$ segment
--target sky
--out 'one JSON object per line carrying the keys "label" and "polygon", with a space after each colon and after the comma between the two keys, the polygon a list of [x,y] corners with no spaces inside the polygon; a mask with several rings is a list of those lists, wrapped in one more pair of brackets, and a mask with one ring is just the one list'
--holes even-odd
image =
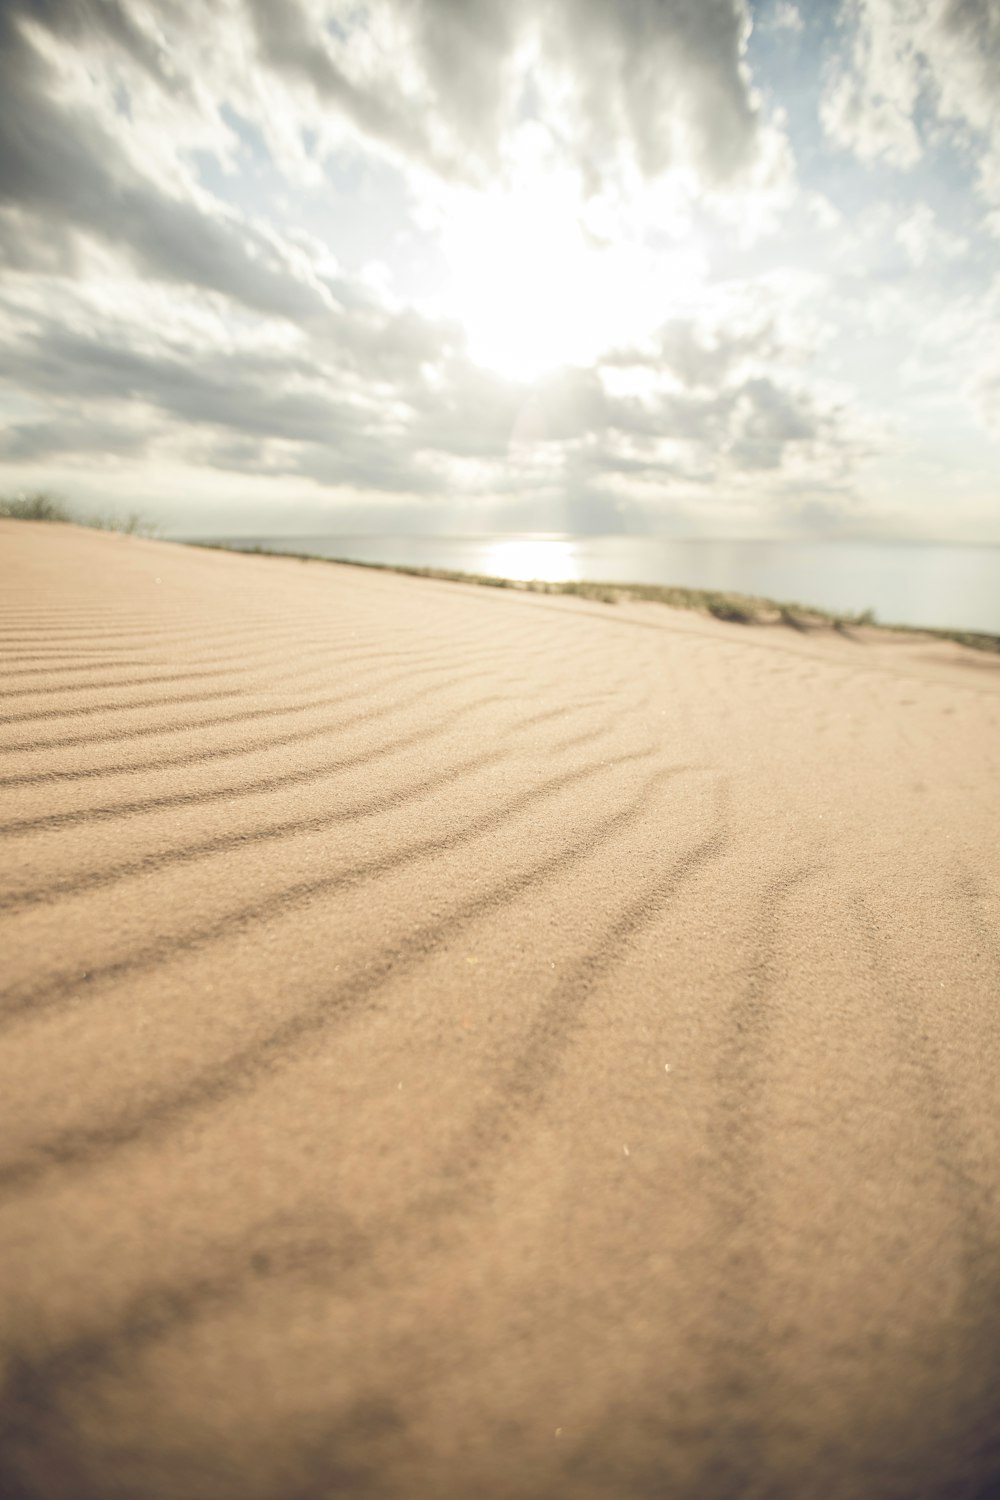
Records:
{"label": "sky", "polygon": [[84,510],[139,512],[172,535],[544,532],[726,537],[862,537],[1000,542],[1000,0],[211,0],[0,0],[0,493],[48,489]]}

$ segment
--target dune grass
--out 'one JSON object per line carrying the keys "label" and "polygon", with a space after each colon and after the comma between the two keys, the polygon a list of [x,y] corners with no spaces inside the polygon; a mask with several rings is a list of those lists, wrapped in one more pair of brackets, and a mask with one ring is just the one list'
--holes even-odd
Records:
{"label": "dune grass", "polygon": [[135,511],[123,516],[113,512],[82,514],[78,513],[59,497],[43,490],[11,496],[0,496],[0,518],[81,525],[86,527],[131,535],[154,536],[158,528]]}
{"label": "dune grass", "polygon": [[567,581],[525,580],[438,568],[359,561],[355,559],[320,557],[312,553],[297,553],[263,547],[235,548],[224,543],[193,542],[189,545],[318,563],[369,569],[443,581],[536,593],[574,596],[610,605],[631,601],[652,602],[707,614],[719,620],[746,626],[780,626],[804,633],[827,629],[857,640],[858,632],[867,628],[897,634],[948,640],[978,651],[1000,654],[1000,636],[980,632],[891,624],[878,621],[873,610],[841,612],[739,593],[668,586],[579,580]]}

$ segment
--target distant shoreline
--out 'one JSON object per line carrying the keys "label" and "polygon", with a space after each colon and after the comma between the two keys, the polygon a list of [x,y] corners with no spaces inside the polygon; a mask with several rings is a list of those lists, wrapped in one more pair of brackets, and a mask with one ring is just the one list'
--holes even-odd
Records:
{"label": "distant shoreline", "polygon": [[539,579],[525,580],[495,575],[424,566],[367,561],[257,546],[240,547],[218,541],[188,540],[178,545],[256,556],[264,556],[368,569],[442,581],[537,593],[575,596],[611,605],[621,602],[651,602],[702,613],[726,622],[750,626],[779,626],[803,633],[827,629],[856,640],[861,630],[947,640],[981,652],[1000,654],[1000,635],[984,632],[880,622],[871,609],[855,613],[832,611],[794,601],[784,601],[735,591],[707,590],[676,586],[587,580],[552,581]]}

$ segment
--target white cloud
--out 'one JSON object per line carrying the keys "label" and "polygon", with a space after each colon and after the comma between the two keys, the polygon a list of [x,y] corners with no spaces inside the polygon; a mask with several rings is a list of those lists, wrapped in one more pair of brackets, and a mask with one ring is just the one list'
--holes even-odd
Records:
{"label": "white cloud", "polygon": [[921,157],[921,145],[914,118],[921,87],[920,53],[917,44],[921,6],[918,0],[844,0],[844,15],[856,27],[849,59],[831,78],[821,103],[821,120],[829,136],[868,162],[881,158],[898,168],[911,168]]}
{"label": "white cloud", "polygon": [[969,249],[967,240],[949,231],[940,224],[932,208],[924,202],[918,202],[910,214],[897,225],[895,237],[914,267],[920,268],[935,260],[953,261],[965,255]]}
{"label": "white cloud", "polygon": [[775,6],[770,18],[770,25],[776,30],[799,34],[804,30],[804,22],[800,11],[797,5],[790,3],[790,0],[780,0]]}
{"label": "white cloud", "polygon": [[849,52],[834,69],[822,102],[821,118],[829,136],[867,161],[882,160],[897,168],[912,168],[925,153],[929,128],[919,120],[922,108],[942,127],[958,132],[958,140],[977,159],[979,187],[989,201],[1000,201],[1000,11],[995,0],[844,0],[843,16],[853,35]]}

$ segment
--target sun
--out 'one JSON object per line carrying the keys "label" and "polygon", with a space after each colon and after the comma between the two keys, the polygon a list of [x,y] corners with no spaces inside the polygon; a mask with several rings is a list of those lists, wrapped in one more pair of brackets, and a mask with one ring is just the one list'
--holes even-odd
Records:
{"label": "sun", "polygon": [[586,261],[570,217],[535,192],[477,194],[447,226],[445,248],[451,276],[450,297],[465,330],[472,358],[512,378],[532,379],[561,364],[587,357],[592,322],[585,293]]}
{"label": "sun", "polygon": [[516,132],[494,184],[478,187],[450,185],[438,200],[428,200],[429,218],[444,262],[434,304],[463,327],[471,359],[513,380],[533,382],[563,366],[592,366],[606,350],[623,351],[641,346],[667,318],[689,311],[698,299],[706,273],[705,250],[685,208],[687,187],[679,180],[649,184],[634,174],[594,185],[548,133],[531,122]]}
{"label": "sun", "polygon": [[473,360],[515,380],[533,380],[560,366],[589,364],[606,348],[633,334],[636,324],[648,322],[649,306],[642,304],[643,286],[637,281],[635,248],[623,241],[599,240],[590,232],[578,201],[555,176],[512,188],[470,194],[456,204],[443,227],[442,243],[450,277],[446,295],[449,309],[464,327]]}
{"label": "sun", "polygon": [[448,271],[443,303],[465,330],[469,353],[476,362],[518,381],[531,382],[564,365],[590,366],[608,349],[621,351],[641,345],[667,318],[689,313],[701,298],[706,269],[705,249],[690,229],[674,240],[662,233],[663,220],[669,221],[669,201],[622,205],[586,198],[572,174],[535,169],[506,186],[456,195],[442,219],[440,241]]}

